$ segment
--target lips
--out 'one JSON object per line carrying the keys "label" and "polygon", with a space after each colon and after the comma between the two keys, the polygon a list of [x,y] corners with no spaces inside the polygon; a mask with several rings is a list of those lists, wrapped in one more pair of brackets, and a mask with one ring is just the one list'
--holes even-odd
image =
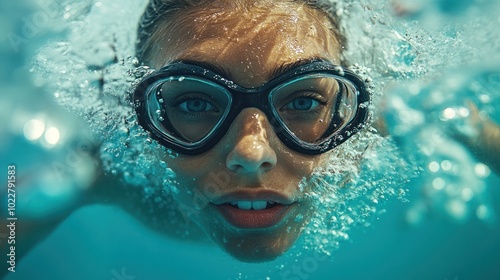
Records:
{"label": "lips", "polygon": [[227,204],[217,206],[217,208],[228,222],[234,226],[245,229],[253,229],[266,228],[271,227],[277,224],[282,220],[286,213],[289,206],[281,205],[275,205],[274,207],[262,210],[245,210],[239,209]]}
{"label": "lips", "polygon": [[216,198],[213,202],[216,206],[216,208],[229,223],[238,228],[245,229],[262,229],[271,227],[280,223],[284,218],[293,204],[292,200],[281,194],[271,191],[262,191],[256,192],[242,191],[238,191]]}

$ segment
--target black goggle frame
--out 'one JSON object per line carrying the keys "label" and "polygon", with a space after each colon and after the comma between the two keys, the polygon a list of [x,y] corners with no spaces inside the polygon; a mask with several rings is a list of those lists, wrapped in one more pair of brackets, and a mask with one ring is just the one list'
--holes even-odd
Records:
{"label": "black goggle frame", "polygon": [[[236,117],[243,109],[252,107],[257,108],[264,112],[278,137],[285,145],[291,149],[304,154],[313,155],[324,153],[338,146],[364,127],[370,121],[369,106],[371,102],[371,96],[361,78],[353,72],[325,60],[318,59],[306,64],[298,66],[273,79],[261,86],[252,88],[245,88],[225,78],[221,75],[192,63],[180,61],[167,65],[147,76],[138,84],[134,91],[133,98],[138,119],[140,125],[151,133],[151,137],[166,147],[183,154],[192,155],[200,154],[209,150],[223,137]],[[301,76],[315,73],[322,73],[331,74],[348,80],[357,88],[357,112],[350,122],[341,129],[319,143],[311,143],[305,142],[296,137],[280,119],[271,105],[268,97],[270,90],[283,83]],[[147,102],[148,94],[156,94],[150,92],[152,87],[156,88],[162,80],[166,81],[171,77],[190,77],[206,79],[223,87],[232,95],[231,108],[227,115],[211,133],[199,141],[192,143],[180,141],[162,131],[152,122]]]}

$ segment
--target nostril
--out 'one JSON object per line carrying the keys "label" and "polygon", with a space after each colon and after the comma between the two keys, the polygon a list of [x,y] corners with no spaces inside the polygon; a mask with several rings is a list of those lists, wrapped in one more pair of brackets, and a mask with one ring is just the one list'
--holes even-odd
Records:
{"label": "nostril", "polygon": [[[238,164],[234,163],[232,164],[228,164],[228,169],[232,171],[237,173],[244,170],[250,171],[259,170],[257,169],[265,170],[269,170],[273,168],[274,164],[273,164],[270,162],[263,162],[260,164],[261,165],[248,163],[244,164]],[[253,168],[251,167],[254,166]]]}
{"label": "nostril", "polygon": [[274,165],[272,163],[268,162],[263,162],[261,165],[262,168],[266,170],[267,170],[271,169]]}
{"label": "nostril", "polygon": [[238,164],[228,164],[227,166],[230,171],[237,173],[239,172],[239,170],[243,169],[243,166]]}

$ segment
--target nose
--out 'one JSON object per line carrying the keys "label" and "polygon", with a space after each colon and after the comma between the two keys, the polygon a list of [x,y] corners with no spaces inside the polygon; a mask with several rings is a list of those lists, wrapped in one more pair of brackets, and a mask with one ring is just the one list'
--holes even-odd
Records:
{"label": "nose", "polygon": [[267,119],[263,113],[259,110],[248,108],[241,112],[238,120],[233,124],[237,125],[236,129],[236,138],[233,146],[226,160],[226,165],[229,170],[238,174],[261,174],[271,169],[276,165],[277,161],[276,153],[270,145],[267,129],[270,129]]}

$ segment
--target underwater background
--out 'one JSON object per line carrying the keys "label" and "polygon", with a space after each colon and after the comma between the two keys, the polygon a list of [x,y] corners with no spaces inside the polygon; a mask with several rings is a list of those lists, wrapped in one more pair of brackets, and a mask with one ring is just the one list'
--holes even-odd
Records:
{"label": "underwater background", "polygon": [[[277,261],[263,264],[249,264],[238,262],[214,246],[178,242],[164,237],[146,228],[137,220],[118,208],[104,205],[87,206],[76,211],[50,235],[16,263],[16,272],[7,272],[4,279],[110,279],[114,280],[175,279],[500,279],[500,178],[484,164],[479,162],[459,143],[446,135],[450,129],[468,136],[475,133],[470,123],[466,99],[474,102],[485,116],[500,124],[500,0],[407,0],[391,1],[367,0],[363,1],[335,1],[342,13],[342,27],[350,39],[349,60],[364,67],[378,93],[374,100],[387,120],[387,128],[404,159],[413,166],[402,180],[388,170],[378,169],[387,181],[402,182],[400,188],[405,190],[404,198],[389,197],[377,206],[374,216],[354,222],[362,225],[353,227],[328,257],[301,249],[305,246],[301,240],[288,255]],[[19,178],[17,189],[19,219],[38,219],[55,215],[74,201],[97,173],[93,160],[84,153],[98,142],[104,143],[100,153],[107,172],[123,176],[128,183],[139,185],[150,177],[162,178],[170,175],[144,172],[144,178],[126,177],[141,168],[148,169],[148,157],[140,158],[136,165],[125,164],[128,154],[116,144],[127,138],[123,132],[131,127],[115,124],[129,113],[123,98],[133,80],[128,74],[138,63],[133,57],[135,28],[146,1],[122,1],[20,0],[0,2],[0,151],[2,172],[7,173],[7,166],[15,164]],[[1,220],[0,242],[6,242],[7,180],[2,174],[0,213]],[[6,270],[7,252],[1,252],[2,270]],[[318,243],[330,241],[317,238]]]}

